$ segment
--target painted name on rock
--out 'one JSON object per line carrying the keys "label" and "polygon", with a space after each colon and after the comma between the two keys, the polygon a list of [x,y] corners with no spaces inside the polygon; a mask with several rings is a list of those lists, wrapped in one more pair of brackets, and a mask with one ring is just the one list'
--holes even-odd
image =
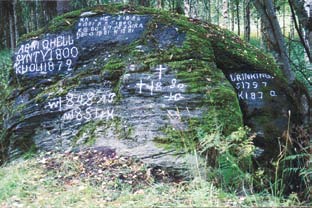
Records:
{"label": "painted name on rock", "polygon": [[105,15],[93,17],[81,17],[74,27],[74,30],[58,34],[50,34],[24,42],[17,47],[14,53],[13,60],[13,67],[16,75],[20,76],[29,77],[57,74],[65,74],[69,73],[74,69],[81,54],[88,54],[87,50],[90,44],[108,44],[108,42],[119,43],[128,43],[141,37],[147,24],[151,17],[144,15],[132,15]]}
{"label": "painted name on rock", "polygon": [[80,18],[76,28],[77,32],[76,33],[76,39],[82,41],[90,42],[92,44],[105,41],[112,41],[127,42],[135,40],[141,36],[148,21],[149,21],[150,17],[145,15],[132,15],[105,15],[98,17],[90,17]]}
{"label": "painted name on rock", "polygon": [[42,39],[37,39],[29,41],[18,46],[14,54],[13,60],[14,64],[13,66],[16,74],[19,75],[31,76],[38,75],[54,74],[55,73],[70,72],[73,68],[78,58],[79,54],[79,50],[74,44],[74,38],[69,32],[68,34],[54,35],[49,35]]}
{"label": "painted name on rock", "polygon": [[274,81],[274,77],[266,73],[230,73],[229,75],[229,79],[232,84],[236,89],[239,100],[243,100],[250,104],[260,104],[262,100],[266,97],[274,97],[278,96],[278,95],[275,89],[273,89],[272,82]]}

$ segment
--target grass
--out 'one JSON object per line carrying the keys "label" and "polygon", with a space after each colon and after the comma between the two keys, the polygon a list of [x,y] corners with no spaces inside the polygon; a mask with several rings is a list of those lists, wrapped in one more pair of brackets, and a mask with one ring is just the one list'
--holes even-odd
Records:
{"label": "grass", "polygon": [[161,206],[176,207],[220,207],[239,206],[243,207],[258,206],[296,206],[301,205],[293,195],[287,199],[276,198],[267,193],[253,194],[238,194],[234,192],[230,193],[226,192],[221,189],[216,187],[213,182],[197,177],[190,181],[182,181],[178,183],[160,182],[153,182],[149,184],[142,184],[134,189],[128,184],[117,181],[104,181],[100,184],[93,184],[88,180],[73,180],[62,183],[58,180],[59,175],[69,173],[68,170],[75,170],[75,165],[67,158],[63,156],[62,161],[66,164],[66,168],[60,167],[57,172],[47,170],[42,164],[43,157],[39,157],[13,162],[6,165],[0,168],[0,206],[3,207],[157,207]]}

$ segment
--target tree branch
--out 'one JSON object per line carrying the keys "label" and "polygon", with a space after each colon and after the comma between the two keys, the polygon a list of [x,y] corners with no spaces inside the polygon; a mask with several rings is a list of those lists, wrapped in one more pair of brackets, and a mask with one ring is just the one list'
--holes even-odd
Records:
{"label": "tree branch", "polygon": [[300,39],[300,41],[304,48],[310,62],[312,62],[312,59],[309,47],[306,43],[303,36],[296,18],[294,9],[291,1],[289,0],[288,0],[290,7],[292,15],[292,17],[294,21],[295,27]]}

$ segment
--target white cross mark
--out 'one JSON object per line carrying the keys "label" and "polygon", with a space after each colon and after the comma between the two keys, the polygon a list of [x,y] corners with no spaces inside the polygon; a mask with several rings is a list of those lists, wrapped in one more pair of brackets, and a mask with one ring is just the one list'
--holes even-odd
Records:
{"label": "white cross mark", "polygon": [[161,80],[162,76],[162,71],[164,71],[168,68],[164,67],[162,66],[164,65],[159,65],[159,67],[155,69],[158,71],[159,71],[159,80]]}

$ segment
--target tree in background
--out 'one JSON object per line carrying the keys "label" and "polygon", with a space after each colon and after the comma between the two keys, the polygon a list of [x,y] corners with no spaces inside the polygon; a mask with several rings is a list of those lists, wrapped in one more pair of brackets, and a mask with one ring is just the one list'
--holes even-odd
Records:
{"label": "tree in background", "polygon": [[262,27],[262,33],[266,43],[266,48],[273,53],[273,54],[283,71],[285,75],[291,83],[294,79],[294,76],[292,72],[285,43],[282,33],[275,11],[273,2],[270,0],[253,0],[253,3],[259,14],[261,19]]}
{"label": "tree in background", "polygon": [[61,15],[62,14],[70,11],[70,6],[69,1],[59,0],[57,0],[56,11],[57,9],[57,15]]}
{"label": "tree in background", "polygon": [[16,0],[12,0],[14,1],[0,1],[0,8],[1,22],[0,20],[2,34],[1,41],[0,45],[3,47],[10,48],[15,48],[18,37],[17,23],[16,8]]}
{"label": "tree in background", "polygon": [[251,11],[250,7],[251,3],[250,0],[244,0],[244,7],[243,5],[244,9],[244,37],[245,41],[249,42],[250,40],[250,36],[251,30],[250,25],[251,27],[250,22],[251,16],[250,11]]}
{"label": "tree in background", "polygon": [[305,49],[307,59],[311,62],[312,62],[311,52],[312,42],[312,1],[310,0],[302,1],[304,0],[288,0],[291,9],[292,15],[295,25],[295,27],[297,31],[300,38],[300,40],[303,45]]}

